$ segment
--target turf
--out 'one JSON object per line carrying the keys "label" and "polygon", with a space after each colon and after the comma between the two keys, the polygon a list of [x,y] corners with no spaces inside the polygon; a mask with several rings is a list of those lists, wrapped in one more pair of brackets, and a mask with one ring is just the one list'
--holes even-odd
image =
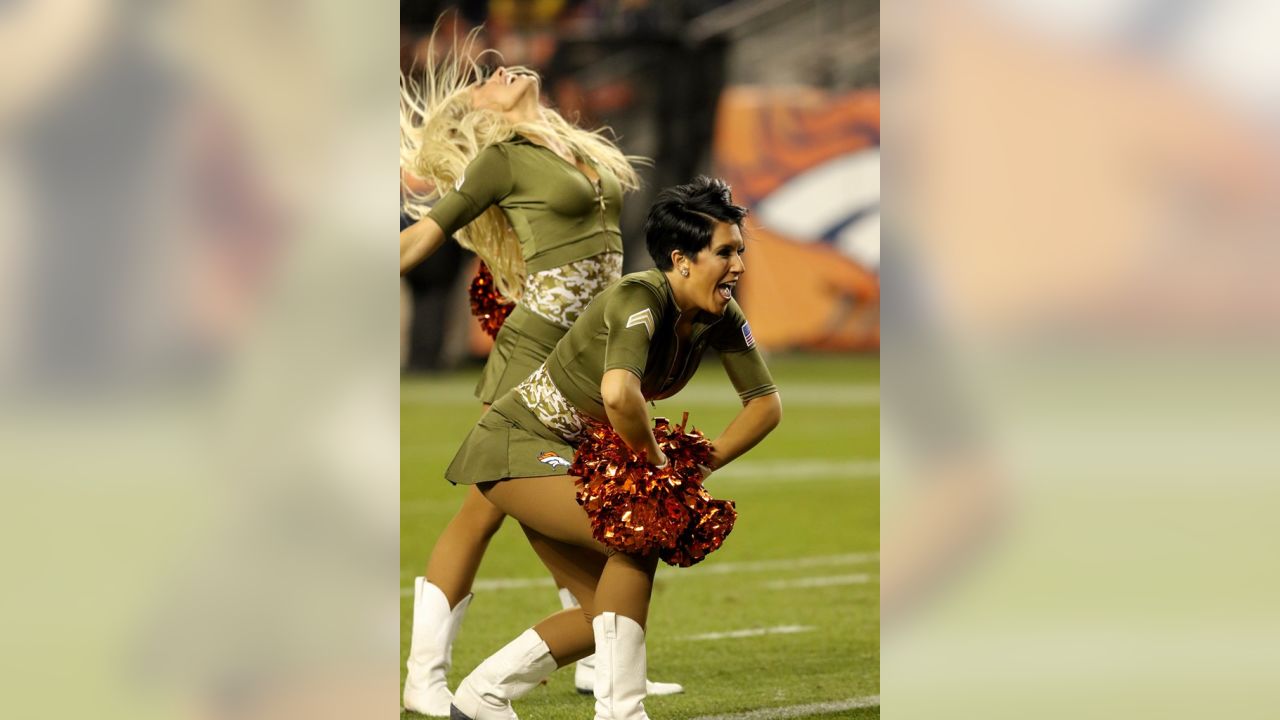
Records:
{"label": "turf", "polygon": [[[685,694],[646,699],[646,707],[653,720],[685,719],[773,708],[845,701],[879,694],[879,394],[879,361],[875,357],[786,356],[769,359],[784,402],[784,423],[757,448],[708,481],[713,495],[736,500],[740,519],[723,548],[692,569],[660,568],[651,612],[648,642],[650,678],[683,682]],[[404,379],[401,396],[402,498],[401,521],[401,679],[409,646],[413,577],[422,573],[434,539],[461,502],[462,491],[442,480],[443,469],[480,412],[471,393],[478,374],[470,372]],[[552,586],[485,590],[482,583],[455,646],[451,687],[487,655],[550,612],[560,609]],[[711,360],[682,394],[657,404],[652,413],[677,419],[687,409],[692,424],[714,437],[736,413],[737,400],[718,362]],[[580,719],[592,717],[592,700],[574,693],[571,669],[565,668],[514,706],[524,720]],[[548,577],[513,522],[509,520],[492,542],[477,580]],[[800,631],[720,639],[696,639],[690,636],[797,625]],[[878,718],[878,703],[867,708],[803,715],[816,718]],[[774,587],[788,581],[809,584],[800,588]]]}

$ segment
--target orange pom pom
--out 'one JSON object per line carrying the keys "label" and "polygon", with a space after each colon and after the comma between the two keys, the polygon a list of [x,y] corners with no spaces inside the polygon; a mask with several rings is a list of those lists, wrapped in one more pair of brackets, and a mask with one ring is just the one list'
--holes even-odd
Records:
{"label": "orange pom pom", "polygon": [[577,476],[577,500],[589,514],[595,539],[626,554],[648,554],[656,550],[667,564],[685,567],[695,564],[720,547],[732,529],[737,516],[733,501],[714,499],[703,487],[701,465],[708,464],[712,443],[695,429],[685,433],[686,413],[680,426],[672,426],[666,418],[655,418],[655,436],[669,463],[660,470],[632,451],[611,427],[601,424],[591,427],[585,440],[579,444],[569,474]]}
{"label": "orange pom pom", "polygon": [[499,293],[491,273],[485,264],[481,261],[477,273],[470,286],[470,299],[472,315],[476,317],[484,331],[491,337],[495,337],[515,305]]}

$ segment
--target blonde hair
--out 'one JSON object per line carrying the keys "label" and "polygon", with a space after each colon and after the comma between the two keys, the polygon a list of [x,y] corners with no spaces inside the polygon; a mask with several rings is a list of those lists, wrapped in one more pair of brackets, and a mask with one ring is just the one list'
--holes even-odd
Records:
{"label": "blonde hair", "polygon": [[[495,50],[475,53],[479,28],[471,30],[440,62],[435,59],[435,42],[440,26],[438,22],[429,42],[426,61],[420,79],[400,76],[401,167],[432,184],[432,189],[421,193],[401,183],[402,207],[415,220],[425,217],[434,201],[461,184],[466,167],[487,146],[511,140],[516,134],[558,142],[616,176],[625,191],[639,188],[639,178],[632,164],[648,162],[643,158],[625,155],[605,136],[606,128],[590,132],[574,126],[553,109],[540,105],[537,121],[512,124],[498,111],[473,108],[470,90],[483,76],[478,60],[491,53],[500,58]],[[498,290],[508,298],[519,299],[525,276],[525,266],[518,240],[500,208],[494,205],[455,234],[460,244],[478,255],[492,271]],[[523,67],[514,70],[533,73]]]}

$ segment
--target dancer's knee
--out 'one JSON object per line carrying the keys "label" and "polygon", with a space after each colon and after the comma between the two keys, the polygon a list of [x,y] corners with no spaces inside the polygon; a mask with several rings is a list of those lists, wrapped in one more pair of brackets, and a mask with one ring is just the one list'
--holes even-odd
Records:
{"label": "dancer's knee", "polygon": [[580,610],[586,623],[589,625],[594,617],[594,610],[596,602],[594,588],[588,590],[584,588],[581,593],[573,593],[579,604],[575,609]]}
{"label": "dancer's knee", "polygon": [[612,547],[605,546],[605,553],[608,561],[624,564],[646,573],[652,576],[655,572],[660,558],[657,551],[647,554],[624,553]]}

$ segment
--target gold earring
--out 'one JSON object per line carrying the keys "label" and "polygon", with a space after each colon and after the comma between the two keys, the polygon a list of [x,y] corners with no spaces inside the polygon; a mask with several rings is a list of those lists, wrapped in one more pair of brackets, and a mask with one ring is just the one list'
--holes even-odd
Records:
{"label": "gold earring", "polygon": [[684,277],[688,277],[689,275],[689,271],[688,267],[682,267],[680,270],[682,276]]}

